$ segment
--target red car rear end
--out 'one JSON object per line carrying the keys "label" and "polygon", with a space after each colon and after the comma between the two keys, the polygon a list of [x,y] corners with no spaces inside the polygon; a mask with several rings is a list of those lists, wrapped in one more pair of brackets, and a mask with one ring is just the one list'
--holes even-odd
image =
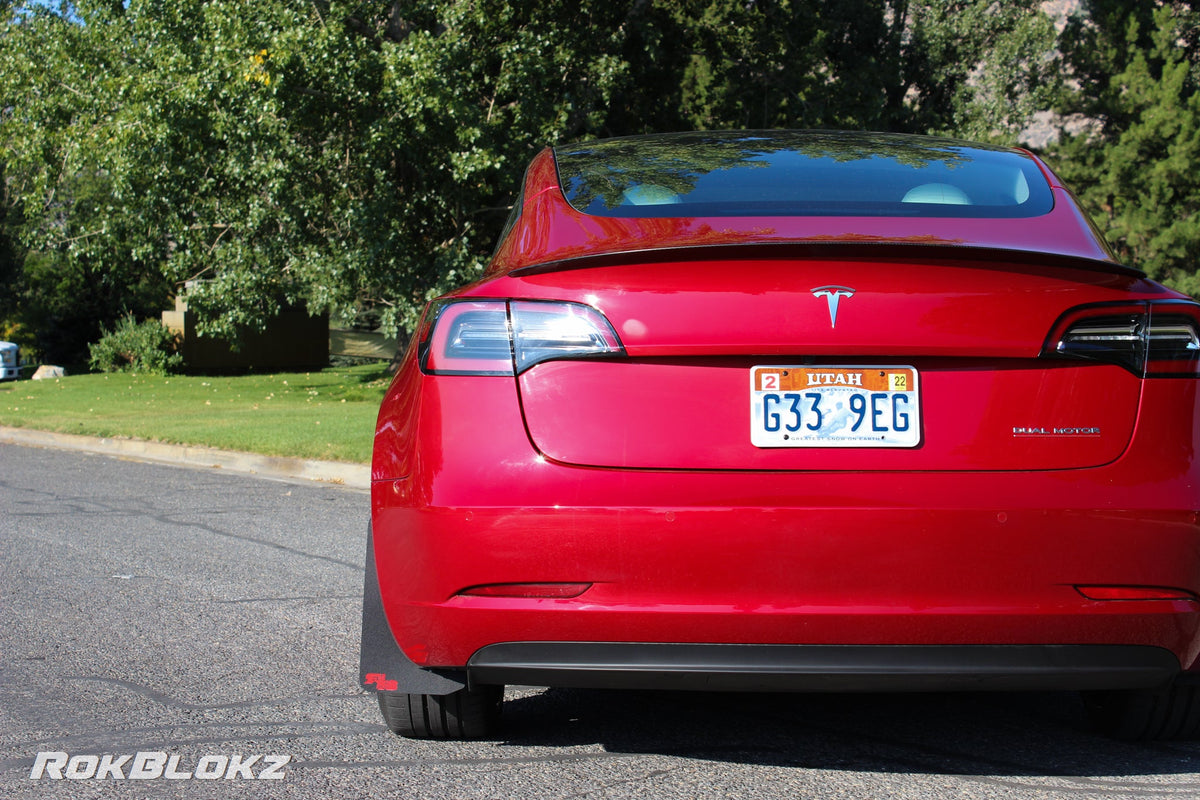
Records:
{"label": "red car rear end", "polygon": [[1116,261],[1051,171],[1029,154],[937,139],[860,134],[745,132],[611,140],[544,152],[530,166],[518,206],[485,279],[431,305],[381,409],[375,453],[361,671],[394,731],[417,736],[479,736],[492,730],[503,685],[823,691],[1026,689],[1083,689],[1102,727],[1125,737],[1167,737],[1195,732],[1200,705],[1191,703],[1200,645],[1200,530],[1197,526],[1196,387],[1200,307]]}

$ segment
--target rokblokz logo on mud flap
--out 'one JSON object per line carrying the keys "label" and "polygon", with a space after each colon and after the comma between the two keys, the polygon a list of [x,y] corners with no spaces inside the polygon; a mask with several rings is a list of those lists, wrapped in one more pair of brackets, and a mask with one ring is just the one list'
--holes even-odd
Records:
{"label": "rokblokz logo on mud flap", "polygon": [[29,777],[33,780],[47,778],[55,780],[101,780],[112,779],[152,780],[157,779],[178,780],[253,779],[282,780],[285,776],[282,768],[291,761],[291,756],[279,755],[205,755],[198,758],[193,766],[186,762],[181,766],[181,756],[160,751],[139,751],[135,755],[87,754],[70,756],[62,751],[38,752]]}

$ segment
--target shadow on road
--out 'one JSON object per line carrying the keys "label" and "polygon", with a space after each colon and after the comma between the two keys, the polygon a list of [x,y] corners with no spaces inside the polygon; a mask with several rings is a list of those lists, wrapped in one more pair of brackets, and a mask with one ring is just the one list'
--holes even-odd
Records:
{"label": "shadow on road", "polygon": [[614,753],[658,754],[730,763],[851,771],[961,775],[1052,776],[1172,775],[1200,772],[1200,742],[1133,744],[1108,740],[1090,732],[1081,700],[1073,693],[990,693],[810,695],[603,691],[555,689],[507,700],[502,744],[517,746],[573,746],[597,744]]}

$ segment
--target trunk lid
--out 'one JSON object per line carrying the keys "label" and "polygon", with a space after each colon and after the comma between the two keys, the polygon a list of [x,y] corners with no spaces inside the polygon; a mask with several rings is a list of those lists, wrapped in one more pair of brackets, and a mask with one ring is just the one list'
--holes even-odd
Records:
{"label": "trunk lid", "polygon": [[[493,296],[498,287],[509,296],[585,302],[605,315],[620,336],[629,357],[610,361],[548,361],[521,373],[517,382],[531,442],[549,459],[581,466],[657,469],[754,470],[1013,470],[1082,468],[1117,459],[1128,444],[1137,415],[1142,379],[1117,366],[1039,358],[1049,332],[1063,312],[1077,305],[1161,294],[1162,290],[1134,276],[1069,267],[958,259],[865,258],[823,259],[768,258],[624,263],[504,277],[480,287]],[[908,397],[917,431],[906,444],[881,447],[866,439],[841,446],[755,446],[751,426],[761,426],[763,395],[750,384],[754,367],[802,368],[813,374],[835,376],[911,370],[916,388]],[[804,405],[818,401],[827,414],[853,398],[805,383],[794,391]],[[903,418],[887,399],[875,408],[868,389],[856,402],[858,422]],[[788,400],[776,399],[768,412],[786,407]]]}

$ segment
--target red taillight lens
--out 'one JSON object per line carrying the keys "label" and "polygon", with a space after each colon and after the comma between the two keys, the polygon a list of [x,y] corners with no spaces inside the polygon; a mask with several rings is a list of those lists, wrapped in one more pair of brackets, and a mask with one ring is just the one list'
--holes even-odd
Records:
{"label": "red taillight lens", "polygon": [[425,371],[435,374],[484,375],[515,375],[540,362],[553,359],[590,357],[624,354],[624,349],[613,328],[599,312],[585,305],[567,302],[487,300],[483,301],[453,300],[435,302],[427,312],[421,339],[421,364]]}
{"label": "red taillight lens", "polygon": [[1065,314],[1054,327],[1043,349],[1042,356],[1084,359],[1119,365],[1141,377],[1200,377],[1200,305],[1185,301],[1166,301],[1119,305],[1101,305],[1080,307]]}
{"label": "red taillight lens", "polygon": [[1176,305],[1150,303],[1150,321],[1147,327],[1147,351],[1146,376],[1170,376],[1193,377],[1200,375],[1200,307],[1193,304],[1182,304]]}
{"label": "red taillight lens", "polygon": [[513,583],[511,584],[493,584],[476,586],[461,590],[458,595],[489,597],[562,599],[568,599],[580,596],[591,587],[591,583]]}
{"label": "red taillight lens", "polygon": [[429,311],[429,331],[427,340],[423,344],[423,364],[426,371],[440,374],[513,375],[511,340],[508,324],[507,305],[504,301],[463,301],[433,304]]}

